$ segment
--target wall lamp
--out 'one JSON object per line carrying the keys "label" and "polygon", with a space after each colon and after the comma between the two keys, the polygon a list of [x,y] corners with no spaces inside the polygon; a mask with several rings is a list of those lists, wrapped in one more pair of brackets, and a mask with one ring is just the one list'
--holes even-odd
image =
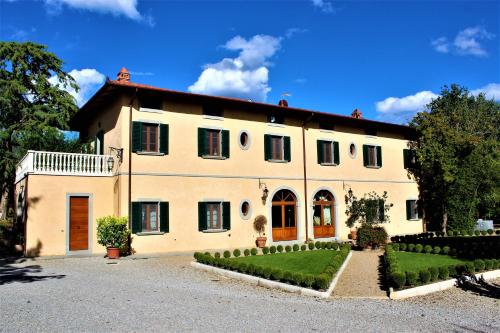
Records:
{"label": "wall lamp", "polygon": [[122,148],[109,147],[109,148],[111,152],[115,152],[117,158],[120,163],[123,161],[123,153],[124,149]]}
{"label": "wall lamp", "polygon": [[265,183],[261,182],[260,178],[259,180],[259,189],[263,189],[262,196],[261,198],[263,203],[264,205],[268,196],[269,192]]}

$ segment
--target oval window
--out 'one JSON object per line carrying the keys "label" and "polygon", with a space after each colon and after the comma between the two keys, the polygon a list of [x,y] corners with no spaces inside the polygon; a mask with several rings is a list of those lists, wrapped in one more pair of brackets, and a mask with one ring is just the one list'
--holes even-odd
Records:
{"label": "oval window", "polygon": [[351,158],[355,158],[356,156],[357,148],[356,150],[356,145],[353,143],[351,143],[349,147],[349,154]]}
{"label": "oval window", "polygon": [[249,133],[245,130],[244,130],[240,132],[239,137],[239,144],[240,148],[245,150],[249,148],[250,144],[250,138]]}
{"label": "oval window", "polygon": [[250,202],[247,200],[243,200],[240,205],[240,215],[242,219],[246,220],[250,218],[252,212]]}

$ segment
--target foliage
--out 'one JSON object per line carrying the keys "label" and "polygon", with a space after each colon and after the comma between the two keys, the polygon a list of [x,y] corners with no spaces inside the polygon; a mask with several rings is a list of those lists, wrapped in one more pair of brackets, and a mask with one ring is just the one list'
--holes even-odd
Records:
{"label": "foliage", "polygon": [[257,251],[258,252],[256,248],[252,248],[250,251],[251,255],[253,256],[257,255]]}
{"label": "foliage", "polygon": [[270,253],[272,254],[276,253],[277,247],[276,249],[276,245],[275,247],[274,245],[270,247]]}
{"label": "foliage", "polygon": [[230,251],[226,250],[223,252],[223,257],[226,258],[230,258],[231,254]]}
{"label": "foliage", "polygon": [[431,278],[431,272],[427,269],[422,269],[419,273],[419,277],[422,284],[426,284],[430,282]]}
{"label": "foliage", "polygon": [[500,104],[492,100],[486,100],[484,95],[473,96],[464,88],[457,85],[442,88],[441,96],[431,102],[425,111],[417,114],[410,124],[417,129],[418,141],[412,144],[412,148],[416,149],[417,167],[410,171],[419,183],[421,199],[418,204],[425,212],[425,217],[431,230],[472,230],[477,219],[482,218],[498,220],[500,216],[500,161],[499,157],[500,121]]}
{"label": "foliage", "polygon": [[259,237],[260,236],[264,233],[266,224],[267,224],[267,218],[263,215],[258,215],[254,220],[254,221],[253,225],[255,230],[259,233]]}
{"label": "foliage", "polygon": [[265,247],[262,249],[262,253],[265,255],[269,254],[269,247],[265,246],[267,247]]}
{"label": "foliage", "polygon": [[277,247],[277,251],[280,253],[282,253],[284,248],[283,247],[282,245],[278,245]]}
{"label": "foliage", "polygon": [[243,251],[244,255],[245,256],[249,256],[250,254],[250,250],[248,249],[246,249]]}
{"label": "foliage", "polygon": [[359,246],[364,248],[368,246],[377,247],[386,244],[388,235],[386,231],[383,227],[370,225],[371,224],[364,224],[358,228],[357,234],[358,238],[357,241]]}
{"label": "foliage", "polygon": [[293,250],[294,252],[299,251],[300,248],[298,244],[294,244],[293,246]]}
{"label": "foliage", "polygon": [[346,209],[345,213],[348,217],[346,221],[346,225],[351,228],[357,223],[372,225],[376,225],[382,223],[386,223],[390,222],[388,212],[393,205],[392,203],[387,203],[388,195],[386,191],[384,191],[382,196],[378,195],[375,191],[366,194],[361,198],[358,199],[354,194],[352,190],[349,190],[345,197]]}
{"label": "foliage", "polygon": [[233,252],[233,256],[235,257],[239,257],[241,255],[241,251],[239,249],[235,249]]}
{"label": "foliage", "polygon": [[119,248],[126,246],[130,235],[130,231],[128,229],[128,221],[126,217],[105,216],[97,219],[97,239],[99,244],[106,247]]}
{"label": "foliage", "polygon": [[287,252],[291,252],[292,251],[292,247],[290,245],[286,245],[285,247],[285,251]]}

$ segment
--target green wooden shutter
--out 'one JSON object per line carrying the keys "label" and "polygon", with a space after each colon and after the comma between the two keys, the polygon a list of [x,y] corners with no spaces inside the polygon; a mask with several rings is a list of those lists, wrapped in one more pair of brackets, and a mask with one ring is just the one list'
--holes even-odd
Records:
{"label": "green wooden shutter", "polygon": [[408,149],[403,149],[404,168],[404,169],[408,169],[409,168],[410,160],[410,150]]}
{"label": "green wooden shutter", "polygon": [[141,232],[142,232],[142,206],[140,202],[132,202],[132,233],[135,234]]}
{"label": "green wooden shutter", "polygon": [[222,209],[223,225],[223,229],[228,230],[230,230],[231,226],[230,220],[231,222],[230,209],[230,202],[223,202],[222,205]]}
{"label": "green wooden shutter", "polygon": [[226,158],[229,158],[230,156],[230,142],[229,131],[227,130],[223,130],[221,131],[222,147],[222,156]]}
{"label": "green wooden shutter", "polygon": [[317,140],[317,160],[318,164],[320,164],[324,162],[323,145],[324,141],[320,140]]}
{"label": "green wooden shutter", "polygon": [[160,202],[160,231],[163,232],[168,233],[169,231],[169,202]]}
{"label": "green wooden shutter", "polygon": [[204,202],[198,202],[198,230],[201,231],[206,230],[207,228],[207,222],[206,203]]}
{"label": "green wooden shutter", "polygon": [[368,166],[368,145],[363,145],[363,163],[365,167]]}
{"label": "green wooden shutter", "polygon": [[271,139],[271,135],[265,134],[264,137],[264,148],[265,160],[267,161],[272,159],[272,154]]}
{"label": "green wooden shutter", "polygon": [[200,156],[206,155],[206,130],[203,128],[198,128],[198,156],[202,157]]}
{"label": "green wooden shutter", "polygon": [[385,201],[383,199],[379,199],[378,203],[379,207],[379,220],[380,222],[384,222],[385,220]]}
{"label": "green wooden shutter", "polygon": [[407,220],[410,220],[411,218],[411,200],[406,200],[406,216]]}
{"label": "green wooden shutter", "polygon": [[334,155],[333,158],[334,164],[339,165],[340,163],[339,145],[340,144],[336,141],[334,141],[333,144],[333,151]]}
{"label": "green wooden shutter", "polygon": [[166,124],[160,124],[159,129],[160,130],[159,137],[160,142],[159,144],[159,148],[160,146],[159,152],[164,154],[168,154],[169,146],[169,141],[168,143],[169,137],[169,126]]}
{"label": "green wooden shutter", "polygon": [[137,152],[142,151],[142,123],[140,122],[133,122],[132,133],[132,152]]}
{"label": "green wooden shutter", "polygon": [[380,146],[378,146],[376,147],[377,151],[377,165],[378,167],[382,167],[382,147]]}
{"label": "green wooden shutter", "polygon": [[284,147],[284,160],[290,162],[291,160],[291,145],[290,138],[289,136],[285,136],[283,137]]}

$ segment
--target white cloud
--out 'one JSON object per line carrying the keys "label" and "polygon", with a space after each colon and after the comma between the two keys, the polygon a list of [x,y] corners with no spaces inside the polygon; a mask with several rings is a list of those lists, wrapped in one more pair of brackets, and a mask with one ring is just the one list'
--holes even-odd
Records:
{"label": "white cloud", "polygon": [[137,8],[137,4],[138,0],[44,0],[50,13],[57,13],[61,11],[63,5],[74,8],[98,12],[101,13],[109,13],[118,16],[124,16],[128,18],[139,22],[143,22],[152,26],[154,25],[154,21],[152,17],[148,15],[144,15],[139,12]]}
{"label": "white cloud", "polygon": [[308,29],[298,28],[289,28],[285,33],[285,37],[288,39],[292,38],[295,34],[303,33],[308,32]]}
{"label": "white cloud", "polygon": [[463,55],[486,56],[488,55],[487,51],[484,49],[480,43],[481,40],[488,40],[493,39],[495,35],[487,31],[484,27],[477,26],[475,27],[470,27],[463,30],[458,33],[454,41],[454,45],[458,53]]}
{"label": "white cloud", "polygon": [[458,33],[454,39],[453,43],[449,42],[447,37],[440,37],[431,41],[431,45],[437,52],[444,53],[448,53],[452,50],[454,54],[463,55],[470,55],[480,57],[484,57],[488,55],[487,51],[481,43],[482,41],[494,39],[495,35],[489,32],[483,27],[479,26],[466,28]]}
{"label": "white cloud", "polygon": [[330,1],[322,0],[311,0],[314,7],[319,8],[322,12],[327,13],[332,13],[335,11],[333,6],[331,2]]}
{"label": "white cloud", "polygon": [[487,99],[493,99],[497,101],[500,101],[500,83],[490,83],[483,87],[478,89],[472,90],[471,93],[472,94],[476,96],[480,94],[481,93],[483,93]]}
{"label": "white cloud", "polygon": [[[80,88],[77,93],[73,88],[69,87],[60,87],[67,91],[74,97],[76,101],[78,106],[82,106],[95,91],[105,80],[105,76],[101,73],[94,69],[84,69],[80,70],[74,69],[68,73],[73,77]],[[48,79],[50,83],[54,85],[58,85],[59,81],[55,75]]]}
{"label": "white cloud", "polygon": [[224,58],[220,62],[212,64],[207,64],[195,83],[188,87],[189,92],[249,99],[260,101],[265,101],[268,93],[271,89],[268,84],[269,75],[269,71],[268,67],[272,65],[269,60],[279,49],[281,45],[281,38],[265,35],[256,35],[248,40],[240,36],[237,36],[228,41],[223,47],[228,50],[233,51],[239,51],[239,55],[235,58]]}
{"label": "white cloud", "polygon": [[449,43],[447,38],[445,37],[441,37],[431,41],[431,44],[437,52],[444,53],[448,53],[449,51]]}

